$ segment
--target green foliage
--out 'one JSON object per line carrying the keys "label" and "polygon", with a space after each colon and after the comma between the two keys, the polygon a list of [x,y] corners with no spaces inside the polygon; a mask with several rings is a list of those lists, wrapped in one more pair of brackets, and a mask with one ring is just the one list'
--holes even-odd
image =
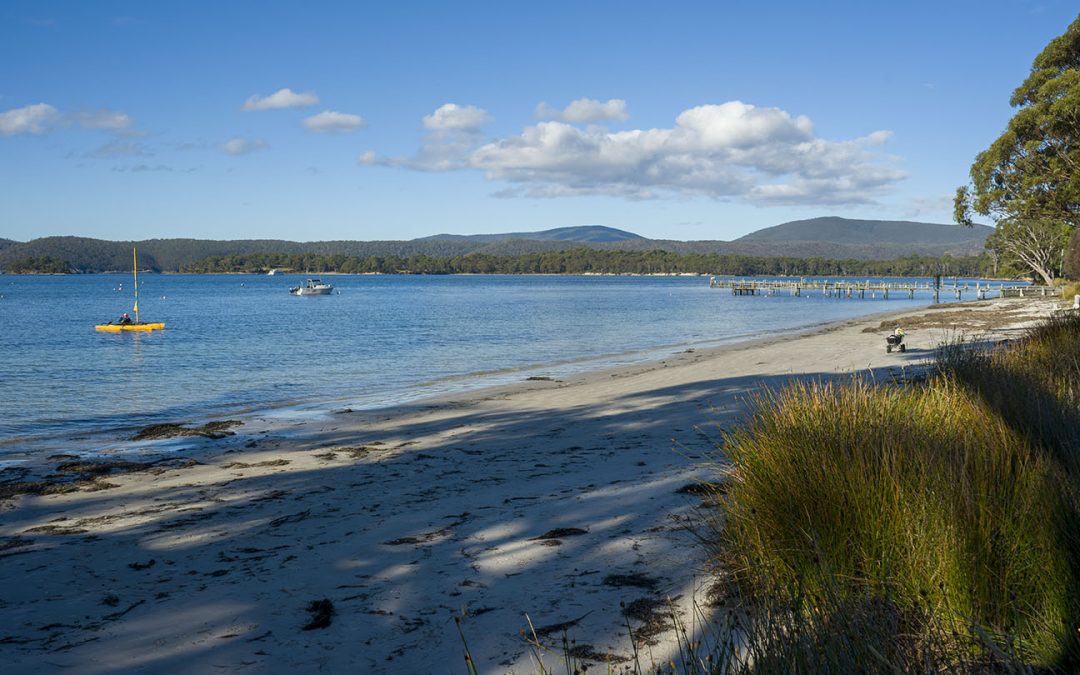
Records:
{"label": "green foliage", "polygon": [[8,266],[8,271],[13,274],[65,274],[71,272],[71,267],[66,260],[49,256],[34,257],[16,260],[11,262]]}
{"label": "green foliage", "polygon": [[[425,239],[406,241],[341,241],[299,242],[275,240],[210,241],[190,239],[156,239],[140,241],[108,241],[79,237],[46,237],[26,242],[0,241],[0,270],[7,269],[14,260],[51,256],[68,261],[77,273],[128,270],[132,246],[138,247],[140,268],[161,272],[179,272],[209,258],[246,257],[240,267],[252,261],[251,255],[276,256],[310,256],[325,258],[396,259],[414,270],[426,266],[409,260],[423,256],[440,259],[473,255],[500,258],[563,252],[578,248],[643,253],[659,251],[680,255],[731,255],[762,258],[861,260],[887,260],[918,256],[923,258],[962,257],[978,254],[987,234],[979,230],[932,224],[821,218],[769,228],[758,239],[752,234],[733,242],[649,240],[640,238],[617,241],[532,240],[528,239],[491,240],[492,235],[443,239]],[[389,271],[386,266],[378,267],[368,263],[368,271]],[[775,240],[776,236],[798,237],[798,240]],[[346,263],[359,270],[363,265],[355,261]],[[332,269],[350,271],[330,264]]]}
{"label": "green foliage", "polygon": [[[941,353],[941,372],[922,385],[797,385],[758,401],[750,425],[727,436],[725,451],[733,464],[724,502],[726,518],[722,532],[721,558],[753,602],[798,602],[804,609],[795,613],[829,625],[845,605],[880,614],[884,623],[862,633],[893,667],[918,669],[925,645],[946,646],[956,661],[969,663],[1009,652],[1032,664],[1075,669],[1080,661],[1080,461],[1080,316],[1051,320],[1018,345],[989,352],[955,348]],[[883,651],[909,641],[906,653]]]}
{"label": "green foliage", "polygon": [[1011,104],[1019,108],[1004,133],[977,157],[971,168],[971,186],[958,189],[955,201],[955,218],[959,223],[970,224],[972,212],[992,217],[1004,230],[996,243],[998,252],[1014,257],[1045,280],[1051,279],[1055,270],[1060,272],[1061,252],[1069,235],[1080,223],[1080,20],[1079,16],[1060,37],[1054,39],[1035,59],[1029,76],[1013,93]]}
{"label": "green foliage", "polygon": [[274,269],[311,273],[334,272],[350,273],[411,274],[680,274],[834,276],[926,276],[937,274],[952,276],[977,276],[990,273],[990,260],[984,257],[946,257],[910,256],[894,260],[829,260],[821,258],[765,257],[689,253],[681,255],[661,250],[632,251],[578,248],[512,256],[479,253],[441,258],[425,255],[409,256],[369,256],[365,257],[270,254],[233,255],[208,258],[186,266],[182,271],[194,273],[259,273]]}

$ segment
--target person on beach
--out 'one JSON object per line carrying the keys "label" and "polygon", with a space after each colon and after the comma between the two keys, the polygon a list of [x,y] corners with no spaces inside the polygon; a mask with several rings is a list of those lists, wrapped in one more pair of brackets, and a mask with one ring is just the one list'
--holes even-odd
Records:
{"label": "person on beach", "polygon": [[125,325],[133,323],[133,322],[128,313],[123,313],[119,319],[117,323],[121,325]]}

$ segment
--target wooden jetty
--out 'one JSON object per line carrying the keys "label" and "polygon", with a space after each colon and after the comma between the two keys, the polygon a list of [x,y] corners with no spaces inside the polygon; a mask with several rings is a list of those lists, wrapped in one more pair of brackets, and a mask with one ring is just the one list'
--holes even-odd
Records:
{"label": "wooden jetty", "polygon": [[958,300],[963,300],[965,292],[970,299],[982,300],[998,297],[1017,297],[1021,298],[1054,297],[1060,296],[1062,289],[1040,286],[995,284],[975,282],[960,283],[955,281],[937,286],[928,282],[904,281],[894,282],[876,281],[756,279],[710,277],[710,287],[730,289],[733,295],[773,295],[784,293],[797,297],[809,294],[819,294],[824,297],[832,297],[852,299],[879,299],[887,300],[892,296],[914,299],[917,294],[932,294],[934,302],[939,302],[942,293],[951,294]]}

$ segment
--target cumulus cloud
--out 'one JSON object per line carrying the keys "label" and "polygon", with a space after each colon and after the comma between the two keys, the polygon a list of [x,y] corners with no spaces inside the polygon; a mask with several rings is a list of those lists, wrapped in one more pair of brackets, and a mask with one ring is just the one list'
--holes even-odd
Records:
{"label": "cumulus cloud", "polygon": [[40,135],[50,131],[62,122],[62,116],[57,109],[47,103],[38,103],[0,113],[0,135],[8,136],[19,134],[29,134]]}
{"label": "cumulus cloud", "polygon": [[349,132],[366,126],[366,122],[361,116],[327,110],[304,119],[302,123],[308,130],[318,133]]}
{"label": "cumulus cloud", "polygon": [[120,135],[133,135],[134,120],[126,113],[107,110],[64,113],[47,103],[38,103],[0,113],[0,135],[12,135],[25,133],[38,135],[48,133],[57,129],[72,126],[109,132]]}
{"label": "cumulus cloud", "polygon": [[244,139],[239,137],[235,137],[226,142],[222,147],[225,153],[234,156],[246,155],[258,151],[268,149],[269,145],[265,141]]}
{"label": "cumulus cloud", "polygon": [[478,169],[490,180],[508,183],[496,196],[561,197],[580,195],[606,195],[632,199],[645,199],[675,196],[702,196],[720,199],[737,199],[756,204],[844,205],[873,203],[907,175],[895,167],[895,160],[876,149],[891,138],[891,132],[879,131],[860,138],[838,141],[817,138],[812,122],[806,116],[794,116],[779,108],[759,107],[738,101],[694,107],[678,114],[672,127],[611,131],[595,124],[584,128],[559,120],[545,121],[525,128],[520,134],[491,140],[430,138],[415,156],[406,158],[359,157],[361,163],[424,170]]}
{"label": "cumulus cloud", "polygon": [[494,120],[485,110],[474,106],[462,106],[452,103],[448,103],[441,106],[432,113],[423,118],[423,124],[426,129],[433,131],[451,131],[474,132]]}
{"label": "cumulus cloud", "polygon": [[535,116],[539,119],[558,120],[573,123],[593,123],[603,121],[623,121],[629,118],[625,100],[619,99],[611,99],[605,102],[587,98],[583,98],[572,101],[564,110],[555,109],[542,102],[536,107]]}
{"label": "cumulus cloud", "polygon": [[84,128],[116,132],[125,132],[133,126],[134,121],[127,113],[105,110],[74,113],[71,117],[74,122]]}
{"label": "cumulus cloud", "polygon": [[469,155],[483,139],[481,128],[494,119],[484,110],[474,106],[460,106],[451,102],[441,106],[429,115],[423,117],[422,121],[427,133],[422,148],[413,157],[382,157],[371,151],[364,152],[356,158],[359,164],[405,168],[420,171],[446,171],[469,168]]}
{"label": "cumulus cloud", "polygon": [[288,88],[284,88],[267,96],[253,95],[248,98],[242,107],[243,111],[255,111],[306,107],[319,104],[319,97],[313,93],[297,93]]}

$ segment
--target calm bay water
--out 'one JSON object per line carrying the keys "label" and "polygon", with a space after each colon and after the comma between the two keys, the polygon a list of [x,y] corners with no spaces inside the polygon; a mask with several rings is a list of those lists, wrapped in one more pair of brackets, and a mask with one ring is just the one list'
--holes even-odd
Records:
{"label": "calm bay water", "polygon": [[[352,407],[377,407],[481,382],[522,379],[524,368],[559,373],[660,356],[686,347],[770,334],[849,317],[930,304],[931,298],[854,301],[810,295],[736,298],[728,291],[709,289],[707,278],[643,277],[451,276],[328,276],[339,292],[325,297],[294,297],[286,289],[303,281],[297,276],[222,276],[146,275],[140,276],[140,318],[167,322],[165,332],[112,334],[95,332],[92,325],[114,319],[132,306],[131,277],[119,275],[21,276],[0,276],[0,453],[17,451],[43,438],[82,438],[158,422],[184,422],[303,401],[347,402]],[[483,380],[467,376],[494,370],[503,375]]]}

